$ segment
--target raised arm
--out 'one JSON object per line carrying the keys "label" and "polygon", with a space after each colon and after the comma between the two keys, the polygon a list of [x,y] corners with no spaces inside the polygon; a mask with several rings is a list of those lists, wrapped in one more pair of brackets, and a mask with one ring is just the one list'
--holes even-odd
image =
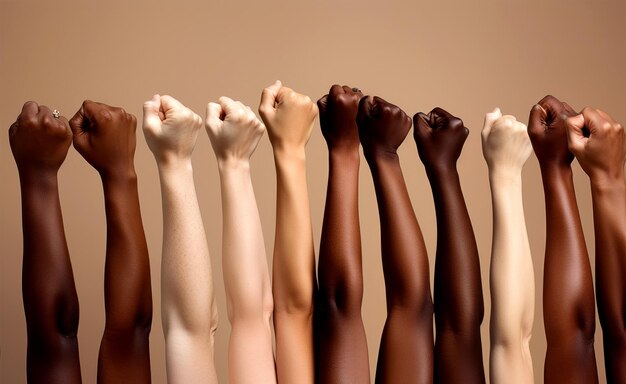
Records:
{"label": "raised arm", "polygon": [[232,327],[229,344],[228,355],[229,377],[232,383],[276,383],[272,345],[271,319],[273,308],[273,301],[261,224],[250,175],[250,157],[255,149],[265,129],[249,107],[223,96],[218,103],[208,103],[206,126],[218,163],[221,186],[223,217],[223,228],[222,261],[227,300],[228,317]]}
{"label": "raised arm", "polygon": [[122,109],[86,100],[70,122],[73,133],[74,148],[100,173],[103,185],[107,228],[105,273],[104,285],[106,322],[98,359],[98,383],[118,383],[123,382],[150,383],[149,335],[152,317],[152,300],[148,251],[140,211],[136,175],[134,167],[134,156],[136,141],[136,118]]}
{"label": "raised arm", "polygon": [[385,279],[387,306],[387,317],[382,336],[376,375],[376,383],[428,383],[433,381],[433,307],[430,290],[428,259],[422,235],[411,204],[400,166],[397,149],[404,140],[411,127],[411,120],[400,108],[377,97],[367,97],[361,98],[357,119],[361,144],[372,174],[377,198],[380,220],[382,251],[382,260]]}
{"label": "raised arm", "polygon": [[545,96],[530,112],[528,132],[541,169],[545,196],[546,216],[546,249],[544,271],[543,308],[547,347],[544,373],[545,383],[593,383],[598,381],[594,347],[595,317],[595,303],[591,270],[575,195],[571,164],[574,157],[568,149],[565,118],[576,114],[568,105],[551,96]]}
{"label": "raised arm", "polygon": [[431,187],[435,206],[437,225],[437,246],[435,267],[434,300],[435,328],[436,326],[434,378],[435,383],[485,383],[485,378],[483,366],[480,328],[484,313],[479,257],[474,233],[461,188],[459,176],[456,165],[469,131],[464,125],[462,121],[441,108],[436,108],[427,114],[419,113],[414,116],[414,135],[420,157],[424,165]]}
{"label": "raised arm", "polygon": [[328,93],[318,101],[321,128],[329,150],[329,174],[318,265],[319,293],[316,305],[317,337],[317,355],[316,368],[318,383],[339,383],[369,384],[370,380],[367,341],[361,314],[361,306],[363,295],[363,285],[360,230],[358,208],[359,139],[356,118],[359,101],[363,96],[359,90],[345,86],[333,85]]}
{"label": "raised arm", "polygon": [[519,122],[511,115],[502,116],[499,109],[486,115],[482,136],[483,153],[488,166],[493,208],[493,234],[490,277],[492,311],[490,325],[491,340],[490,361],[490,383],[525,384],[534,382],[532,362],[529,344],[531,336],[534,316],[534,274],[524,215],[522,192],[522,168],[532,151],[531,145],[525,125]]}
{"label": "raised arm", "polygon": [[195,382],[218,383],[214,361],[214,337],[217,326],[217,310],[214,292],[210,257],[194,184],[191,157],[199,131],[204,123],[199,116],[172,97],[156,95],[144,104],[143,130],[149,147],[155,158],[159,172],[163,212],[163,244],[161,264],[161,286],[162,320],[166,346],[167,379],[170,384]]}
{"label": "raised arm", "polygon": [[78,300],[64,230],[58,190],[57,173],[65,159],[72,140],[72,133],[64,116],[53,117],[52,111],[45,106],[30,101],[25,103],[20,114],[9,130],[10,145],[19,172],[22,208],[23,248],[22,291],[27,330],[27,378],[29,383],[81,383],[81,376],[77,336],[79,313]]}
{"label": "raised arm", "polygon": [[315,261],[309,200],[307,187],[305,146],[310,136],[314,120],[317,115],[317,108],[308,97],[297,93],[277,82],[263,90],[259,112],[267,128],[274,155],[277,179],[276,226],[273,265],[274,322],[276,339],[276,372],[278,382],[310,384],[314,383],[313,303],[316,288],[315,277]]}
{"label": "raised arm", "polygon": [[595,233],[596,279],[598,310],[603,333],[606,374],[608,383],[626,383],[626,182],[624,178],[624,165],[626,161],[626,136],[623,126],[602,110],[587,107],[579,114],[568,119],[567,124],[569,147],[590,179],[592,196]]}

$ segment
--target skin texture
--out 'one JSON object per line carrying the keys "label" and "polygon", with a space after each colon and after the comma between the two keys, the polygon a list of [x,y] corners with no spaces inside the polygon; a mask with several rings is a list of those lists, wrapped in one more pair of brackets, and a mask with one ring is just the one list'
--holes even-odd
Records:
{"label": "skin texture", "polygon": [[73,143],[78,152],[99,172],[103,183],[107,229],[106,261],[105,266],[105,303],[106,321],[98,359],[98,382],[103,383],[150,383],[149,336],[152,318],[152,301],[148,251],[141,218],[134,161],[136,138],[136,118],[122,109],[87,100],[69,122],[73,135]]}
{"label": "skin texture", "polygon": [[533,107],[530,113],[528,132],[536,155],[540,165],[545,195],[546,215],[546,250],[544,270],[544,298],[543,303],[547,348],[544,373],[545,383],[598,383],[594,346],[595,320],[595,303],[591,270],[576,201],[572,174],[571,163],[574,157],[568,148],[565,119],[576,114],[570,106],[551,96],[546,96]]}
{"label": "skin texture", "polygon": [[356,120],[359,102],[363,95],[347,86],[332,85],[328,94],[318,100],[321,128],[329,150],[329,174],[319,256],[318,271],[320,289],[316,306],[317,336],[317,377],[319,383],[348,383],[362,384],[370,382],[368,351],[365,331],[361,316],[361,306],[363,295],[363,285],[360,230],[358,208],[359,138]]}
{"label": "skin texture", "polygon": [[162,320],[166,345],[167,383],[218,383],[214,361],[214,340],[218,319],[211,268],[211,262],[194,183],[191,158],[199,131],[204,123],[199,116],[172,97],[156,95],[144,104],[143,129],[147,143],[155,158],[159,172],[163,211],[163,242],[161,280]]}
{"label": "skin texture", "polygon": [[596,286],[599,317],[603,332],[605,363],[608,383],[626,383],[626,197],[626,182],[624,178],[624,165],[626,161],[626,137],[624,127],[602,110],[587,107],[579,114],[568,118],[566,122],[569,148],[590,178],[592,197],[595,233],[596,275]]}
{"label": "skin texture", "polygon": [[434,307],[436,334],[434,356],[434,383],[485,383],[485,378],[483,366],[480,328],[484,313],[479,257],[475,237],[461,188],[460,181],[456,165],[469,131],[460,119],[439,108],[435,108],[429,114],[419,113],[414,116],[414,136],[419,154],[429,179],[434,199],[437,222],[437,246],[435,268],[434,299]]}
{"label": "skin texture", "polygon": [[81,376],[77,336],[79,316],[79,305],[64,230],[58,191],[57,173],[66,156],[72,141],[72,133],[65,117],[53,118],[52,112],[48,107],[29,101],[24,106],[16,121],[9,129],[10,146],[19,172],[22,204],[23,250],[22,289],[27,328],[27,378],[29,383],[81,383]]}
{"label": "skin texture", "polygon": [[250,108],[223,96],[218,103],[209,103],[207,107],[206,127],[218,164],[221,186],[223,217],[223,234],[222,255],[223,275],[227,298],[228,317],[232,327],[229,344],[228,355],[229,378],[232,383],[276,383],[272,344],[271,319],[273,308],[273,301],[262,230],[256,201],[250,175],[250,157],[254,151],[265,129]]}
{"label": "skin texture", "polygon": [[486,114],[482,137],[483,153],[488,166],[493,208],[493,231],[490,278],[492,308],[490,326],[491,341],[490,360],[490,382],[494,384],[503,383],[533,383],[533,371],[529,343],[531,336],[534,314],[534,274],[524,215],[522,193],[522,169],[532,150],[526,127],[512,116],[503,116],[497,107],[493,112]]}
{"label": "skin texture", "polygon": [[411,120],[400,108],[377,97],[367,97],[361,98],[357,118],[360,140],[372,174],[377,198],[380,220],[383,268],[385,279],[387,306],[387,318],[383,331],[379,353],[376,376],[376,383],[428,383],[433,381],[433,306],[430,291],[428,259],[422,235],[411,204],[400,166],[397,150],[406,137],[411,127]]}
{"label": "skin texture", "polygon": [[306,175],[306,165],[305,146],[309,139],[314,121],[317,115],[317,108],[309,97],[299,94],[277,82],[263,90],[259,111],[267,129],[269,138],[273,149],[277,180],[276,228],[273,261],[274,326],[276,338],[276,365],[277,381],[285,383],[300,383],[305,384],[314,382],[313,306],[316,288],[315,277],[315,259]]}

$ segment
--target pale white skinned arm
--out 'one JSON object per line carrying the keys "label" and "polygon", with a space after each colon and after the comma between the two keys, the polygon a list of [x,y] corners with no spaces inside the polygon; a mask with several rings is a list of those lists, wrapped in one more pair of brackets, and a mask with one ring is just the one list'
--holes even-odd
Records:
{"label": "pale white skinned arm", "polygon": [[217,327],[218,318],[213,286],[211,262],[193,178],[191,157],[202,122],[201,118],[172,97],[156,95],[144,104],[144,133],[149,146],[155,157],[159,172],[163,212],[163,238],[161,280],[162,320],[165,337],[167,376],[169,383],[186,383],[195,382],[218,383],[214,361],[214,337]]}
{"label": "pale white skinned arm", "polygon": [[532,383],[534,379],[529,345],[534,317],[534,272],[524,215],[522,195],[522,167],[532,152],[532,148],[525,125],[519,122],[512,116],[502,116],[497,109],[486,115],[482,134],[483,152],[488,165],[493,207],[493,232],[490,277],[490,286],[492,305],[490,324],[491,341],[490,360],[490,375],[491,383]]}

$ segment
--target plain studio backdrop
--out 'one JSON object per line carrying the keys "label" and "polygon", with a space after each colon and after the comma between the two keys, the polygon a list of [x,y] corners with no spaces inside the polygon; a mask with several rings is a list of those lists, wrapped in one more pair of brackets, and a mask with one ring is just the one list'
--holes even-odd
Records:
{"label": "plain studio backdrop", "polygon": [[[7,130],[27,99],[58,109],[69,119],[85,98],[123,107],[141,120],[143,102],[156,93],[171,94],[204,117],[206,104],[225,94],[257,109],[262,88],[277,80],[316,100],[334,83],[351,85],[399,105],[409,114],[439,106],[462,118],[471,131],[458,165],[464,193],[479,246],[486,316],[482,328],[485,368],[488,372],[490,302],[488,280],[492,226],[491,207],[487,170],[481,151],[480,134],[485,113],[497,106],[526,123],[531,106],[549,92],[578,109],[590,104],[605,110],[621,122],[626,122],[624,106],[626,85],[625,3],[621,1],[452,1],[233,1],[184,0],[180,1],[4,0],[0,1],[0,126]],[[59,174],[62,210],[80,304],[79,344],[84,382],[94,382],[98,348],[104,324],[103,279],[106,228],[101,184],[97,173],[72,148]],[[21,296],[22,235],[18,176],[6,135],[0,142],[0,290],[0,383],[25,382],[26,331]],[[162,218],[157,166],[138,125],[136,163],[143,220],[151,258],[154,315],[151,345],[153,382],[165,383],[165,355],[160,313],[160,264]],[[196,184],[213,264],[220,319],[215,358],[221,382],[227,383],[227,342],[229,334],[221,269],[221,204],[216,162],[206,133],[201,133],[193,156]],[[364,320],[368,338],[370,367],[374,370],[385,313],[384,283],[380,258],[379,222],[374,190],[367,164],[362,160],[360,178],[360,211],[364,266]],[[545,212],[543,190],[536,158],[532,155],[523,171],[524,204],[537,281],[535,326],[531,345],[536,381],[542,383],[546,345],[542,316],[542,288],[545,235]],[[430,188],[410,133],[399,151],[404,175],[429,253],[432,279],[436,239],[435,214]],[[275,173],[270,143],[264,136],[252,160],[252,176],[271,263],[275,220]],[[317,122],[307,148],[308,176],[314,236],[318,250],[328,173],[326,146]],[[577,196],[592,265],[594,261],[592,213],[588,177],[573,163]],[[596,348],[600,379],[605,381],[600,324],[596,324]]]}

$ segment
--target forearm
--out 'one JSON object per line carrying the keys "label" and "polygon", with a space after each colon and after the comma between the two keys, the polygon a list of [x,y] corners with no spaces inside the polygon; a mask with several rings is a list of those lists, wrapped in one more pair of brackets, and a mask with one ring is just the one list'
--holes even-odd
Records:
{"label": "forearm", "polygon": [[521,341],[530,338],[534,314],[534,275],[524,216],[521,179],[521,172],[503,174],[496,171],[490,173],[490,178],[493,208],[493,237],[490,278],[491,282],[492,312],[491,321],[492,345],[517,345]]}
{"label": "forearm", "polygon": [[582,332],[582,336],[590,342],[593,340],[595,327],[595,303],[590,265],[577,206],[571,168],[554,168],[543,167],[542,174],[545,195],[546,217],[546,250],[544,272],[544,317],[548,344],[560,348],[565,341],[570,341],[573,333]]}
{"label": "forearm", "polygon": [[435,319],[440,329],[455,329],[464,335],[468,335],[478,330],[483,318],[483,302],[479,260],[475,237],[467,208],[463,196],[458,173],[455,168],[433,171],[428,172],[434,200],[437,225],[437,249],[435,269]]}
{"label": "forearm", "polygon": [[214,294],[210,257],[204,227],[196,194],[191,161],[173,169],[160,166],[159,171],[162,195],[163,215],[163,228],[162,283],[162,302],[163,324],[166,337],[171,328],[200,337],[206,341],[212,339],[217,325],[217,311]]}
{"label": "forearm", "polygon": [[373,178],[377,198],[380,220],[383,266],[387,287],[387,300],[388,306],[406,306],[413,307],[425,315],[432,310],[432,303],[430,291],[428,260],[422,235],[409,198],[397,155],[390,156],[386,155],[368,156],[368,161]]}
{"label": "forearm", "polygon": [[122,177],[102,178],[103,183],[107,229],[107,239],[105,273],[105,291],[106,325],[107,330],[119,332],[125,332],[137,329],[147,330],[151,327],[152,313],[152,306],[149,259],[139,204],[136,175],[132,173]]}
{"label": "forearm", "polygon": [[292,150],[275,150],[274,154],[277,177],[277,192],[276,225],[273,265],[273,292],[275,311],[276,315],[283,314],[293,317],[294,315],[303,316],[305,321],[309,324],[312,313],[314,290],[315,263],[309,202],[306,175],[306,163],[304,147]]}
{"label": "forearm", "polygon": [[358,200],[359,155],[358,148],[354,151],[341,151],[329,149],[329,175],[319,254],[318,273],[320,288],[320,294],[328,306],[336,309],[346,315],[360,316],[363,291],[360,227],[359,223]]}
{"label": "forearm", "polygon": [[269,319],[273,308],[273,304],[262,230],[258,210],[251,180],[249,164],[241,162],[220,163],[220,174],[223,214],[223,271],[226,290],[229,319],[243,321],[251,320],[256,321],[262,317]]}

